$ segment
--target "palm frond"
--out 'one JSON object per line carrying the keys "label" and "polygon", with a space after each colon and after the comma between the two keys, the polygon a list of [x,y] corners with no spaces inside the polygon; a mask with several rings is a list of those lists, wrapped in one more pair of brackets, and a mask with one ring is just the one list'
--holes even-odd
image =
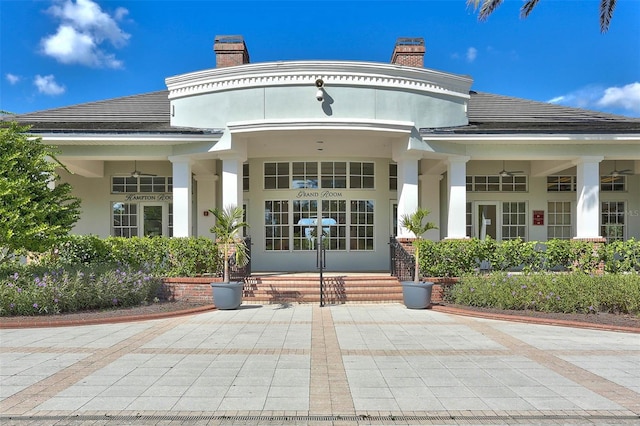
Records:
{"label": "palm frond", "polygon": [[486,21],[491,14],[502,4],[503,0],[483,0],[479,10],[478,15],[478,19],[481,21]]}
{"label": "palm frond", "polygon": [[214,226],[209,230],[216,235],[216,241],[221,245],[224,262],[224,270],[223,279],[225,283],[229,281],[229,256],[232,254],[236,265],[243,266],[247,264],[249,259],[248,252],[248,248],[240,232],[244,228],[249,226],[244,220],[244,211],[242,207],[229,205],[223,209],[218,208],[208,211],[212,212],[216,219]]}
{"label": "palm frond", "polygon": [[610,24],[616,5],[616,0],[601,0],[600,7],[600,21],[601,33],[605,33],[608,31]]}
{"label": "palm frond", "polygon": [[539,1],[540,0],[527,0],[523,6],[521,7],[520,14],[520,18],[524,18],[528,17]]}

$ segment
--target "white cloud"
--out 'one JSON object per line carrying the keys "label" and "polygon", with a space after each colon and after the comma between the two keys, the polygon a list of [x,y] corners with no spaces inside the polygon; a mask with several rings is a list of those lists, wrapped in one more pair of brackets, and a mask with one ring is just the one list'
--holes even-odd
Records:
{"label": "white cloud", "polygon": [[605,88],[595,85],[587,86],[569,93],[555,97],[547,101],[548,102],[561,105],[580,108],[605,111],[609,113],[626,115],[631,116],[640,116],[640,82],[634,82],[620,87],[616,86]]}
{"label": "white cloud", "polygon": [[52,75],[43,76],[39,75],[35,76],[34,83],[37,87],[39,92],[48,95],[58,95],[62,94],[66,91],[65,87],[60,85],[55,81],[55,77]]}
{"label": "white cloud", "polygon": [[61,22],[56,33],[45,37],[41,41],[42,50],[45,54],[53,57],[60,62],[67,64],[77,63],[88,66],[118,68],[122,67],[122,61],[116,59],[114,54],[106,51],[104,46],[108,43],[116,49],[125,45],[131,36],[118,26],[118,21],[125,17],[129,11],[120,7],[116,9],[113,17],[103,11],[98,4],[90,0],[56,0],[55,4],[48,9],[48,13]]}
{"label": "white cloud", "polygon": [[474,62],[477,57],[478,52],[476,48],[472,47],[469,47],[467,50],[466,54],[466,58],[468,62]]}
{"label": "white cloud", "polygon": [[640,114],[640,82],[635,82],[621,87],[612,87],[605,89],[604,94],[597,102],[598,105],[607,108],[619,108],[631,111]]}
{"label": "white cloud", "polygon": [[463,55],[462,55],[458,52],[451,53],[450,55],[451,59],[458,60],[462,59],[462,56],[468,63],[474,62],[478,55],[478,50],[474,47],[469,47]]}
{"label": "white cloud", "polygon": [[21,79],[21,77],[20,76],[9,73],[6,73],[5,77],[9,84],[14,85],[18,83]]}

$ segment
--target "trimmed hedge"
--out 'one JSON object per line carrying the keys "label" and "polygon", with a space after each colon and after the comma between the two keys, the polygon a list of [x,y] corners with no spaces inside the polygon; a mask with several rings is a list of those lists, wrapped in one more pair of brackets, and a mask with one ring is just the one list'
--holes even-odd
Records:
{"label": "trimmed hedge", "polygon": [[602,267],[606,273],[640,273],[640,242],[633,239],[603,244],[572,240],[550,240],[546,242],[526,242],[518,239],[499,242],[491,239],[481,240],[475,238],[464,240],[445,240],[436,242],[427,240],[416,240],[413,244],[419,244],[420,264],[421,276],[446,277],[458,277],[485,269],[493,271],[522,271],[526,272],[547,271],[562,271],[594,273]]}
{"label": "trimmed hedge", "polygon": [[210,239],[202,237],[179,238],[161,237],[134,237],[130,238],[118,237],[110,237],[103,239],[93,236],[82,236],[72,235],[67,238],[53,250],[39,258],[39,264],[53,266],[96,265],[108,263],[124,265],[136,269],[142,269],[156,276],[193,276],[207,274],[217,274],[221,267],[221,260],[216,243]]}
{"label": "trimmed hedge", "polygon": [[602,312],[622,314],[640,315],[640,274],[613,274],[593,275],[577,273],[548,273],[514,274],[499,272],[486,275],[464,275],[445,295],[445,300],[452,303],[473,306],[517,310],[531,310],[547,312],[576,313],[595,313]]}

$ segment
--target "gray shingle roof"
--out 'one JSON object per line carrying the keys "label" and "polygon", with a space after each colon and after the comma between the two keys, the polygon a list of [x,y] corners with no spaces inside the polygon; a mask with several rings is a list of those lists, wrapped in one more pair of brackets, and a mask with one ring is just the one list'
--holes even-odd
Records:
{"label": "gray shingle roof", "polygon": [[471,92],[471,98],[468,109],[469,125],[456,129],[456,132],[473,133],[510,132],[532,132],[536,133],[565,132],[577,133],[594,132],[599,133],[622,132],[640,133],[640,119],[576,108],[566,107],[548,103],[486,93],[478,92]]}
{"label": "gray shingle roof", "polygon": [[[447,129],[435,129],[431,131],[440,132],[468,134],[507,133],[553,133],[557,132],[584,133],[640,133],[640,119],[627,117],[505,96],[472,91],[468,109],[469,125]],[[35,132],[120,132],[201,133],[198,129],[174,128],[170,126],[170,104],[167,90],[154,92],[87,103],[35,112],[14,116],[4,116],[3,120],[15,119],[24,124],[31,124]]]}
{"label": "gray shingle roof", "polygon": [[21,123],[31,125],[33,130],[37,132],[50,131],[114,132],[185,132],[185,129],[178,129],[170,127],[170,105],[167,90],[154,92],[99,101],[40,111],[13,116],[7,116],[2,119],[6,120],[15,119]]}

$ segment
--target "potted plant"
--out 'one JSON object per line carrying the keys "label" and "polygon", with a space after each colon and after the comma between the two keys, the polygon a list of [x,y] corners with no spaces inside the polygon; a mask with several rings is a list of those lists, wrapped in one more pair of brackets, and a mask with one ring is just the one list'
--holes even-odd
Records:
{"label": "potted plant", "polygon": [[247,264],[249,259],[247,247],[240,231],[249,226],[243,219],[244,213],[242,207],[230,205],[222,209],[217,208],[209,211],[215,216],[216,224],[209,230],[216,235],[216,240],[219,245],[223,259],[223,282],[219,283],[211,283],[213,300],[216,308],[225,310],[238,308],[242,301],[243,282],[230,282],[230,278],[229,271],[232,258],[237,266],[243,266]]}
{"label": "potted plant", "polygon": [[412,309],[426,309],[431,303],[431,298],[433,282],[421,282],[420,278],[419,261],[419,240],[421,240],[423,234],[432,229],[437,229],[437,226],[431,222],[425,222],[425,218],[430,214],[430,211],[419,207],[416,211],[411,214],[403,215],[401,219],[401,226],[415,235],[416,239],[414,242],[415,252],[414,251],[415,262],[414,281],[405,281],[401,283],[403,288],[403,300],[406,307]]}

